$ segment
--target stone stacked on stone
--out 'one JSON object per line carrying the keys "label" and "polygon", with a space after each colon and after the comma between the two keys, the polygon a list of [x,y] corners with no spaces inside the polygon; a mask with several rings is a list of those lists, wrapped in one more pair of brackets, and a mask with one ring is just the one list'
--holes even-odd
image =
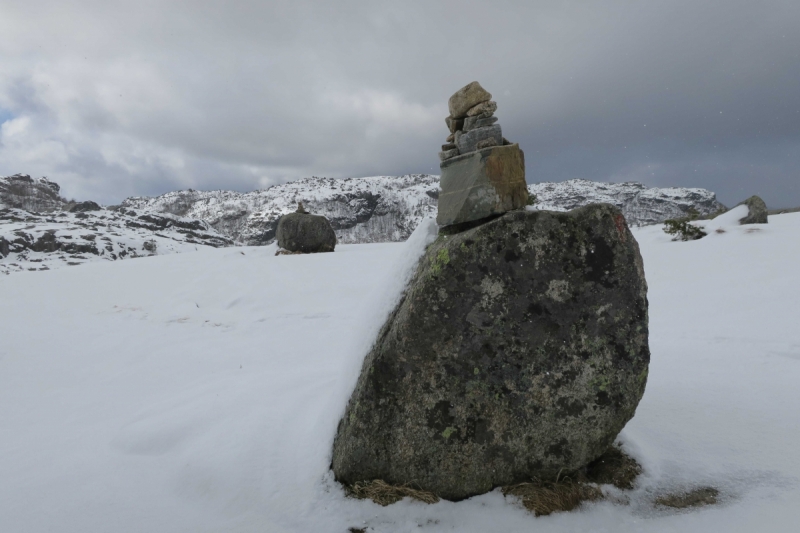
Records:
{"label": "stone stacked on stone", "polygon": [[276,234],[279,247],[293,253],[308,253],[333,252],[337,241],[335,233],[328,219],[323,216],[309,214],[300,201],[296,212],[285,215],[279,221]]}
{"label": "stone stacked on stone", "polygon": [[438,210],[437,223],[442,226],[447,226],[484,219],[523,207],[527,204],[528,194],[524,171],[524,155],[517,144],[512,144],[503,137],[501,127],[494,115],[497,105],[486,90],[477,82],[472,82],[455,93],[449,100],[449,115],[445,120],[450,132],[440,154],[441,182]]}

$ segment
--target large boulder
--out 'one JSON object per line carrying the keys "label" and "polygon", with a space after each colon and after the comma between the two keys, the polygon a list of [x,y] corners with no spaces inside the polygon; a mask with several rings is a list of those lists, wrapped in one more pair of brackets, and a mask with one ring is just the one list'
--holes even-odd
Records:
{"label": "large boulder", "polygon": [[333,252],[337,242],[335,233],[328,219],[323,216],[309,214],[304,212],[296,212],[283,216],[279,221],[276,234],[278,244],[281,248],[293,252],[311,253],[326,252]]}
{"label": "large boulder", "polygon": [[754,195],[737,205],[747,205],[749,212],[747,216],[739,220],[739,225],[752,224],[763,224],[768,223],[768,211],[765,202],[758,196]]}
{"label": "large boulder", "polygon": [[427,250],[401,301],[387,320],[365,362],[334,441],[332,466],[336,479],[345,483],[376,479],[395,484],[411,483],[451,500],[457,500],[536,477],[547,479],[579,469],[603,453],[632,416],[645,388],[649,360],[646,285],[640,251],[619,210],[604,203],[568,212],[514,211],[462,233],[440,236]]}
{"label": "large boulder", "polygon": [[444,226],[463,223],[483,219],[523,207],[527,204],[528,194],[525,176],[524,154],[517,144],[503,146],[496,146],[460,155],[441,162],[440,194],[438,204],[437,224]]}
{"label": "large boulder", "polygon": [[70,212],[83,212],[103,210],[101,206],[95,202],[91,201],[82,201],[69,206],[66,210]]}

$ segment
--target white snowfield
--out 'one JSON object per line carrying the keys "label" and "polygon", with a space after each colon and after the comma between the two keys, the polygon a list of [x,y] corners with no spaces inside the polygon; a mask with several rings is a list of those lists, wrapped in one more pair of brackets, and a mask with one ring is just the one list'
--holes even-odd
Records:
{"label": "white snowfield", "polygon": [[[497,491],[464,501],[428,505],[407,500],[388,507],[347,498],[328,472],[332,441],[364,356],[433,231],[425,221],[407,243],[346,245],[329,254],[275,257],[274,246],[213,249],[120,262],[97,262],[72,268],[0,277],[0,533],[187,532],[346,533],[351,526],[374,532],[790,532],[800,530],[800,213],[771,216],[768,226],[718,226],[703,240],[673,243],[658,225],[633,230],[643,254],[649,287],[652,362],[645,397],[620,438],[646,469],[626,505],[609,501],[584,506],[578,511],[537,518]],[[720,505],[682,512],[656,508],[650,503],[660,492],[714,485],[723,493]]]}

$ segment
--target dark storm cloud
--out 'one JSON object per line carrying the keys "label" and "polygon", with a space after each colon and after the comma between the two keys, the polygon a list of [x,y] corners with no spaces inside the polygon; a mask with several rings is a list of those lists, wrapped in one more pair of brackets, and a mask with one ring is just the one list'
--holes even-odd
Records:
{"label": "dark storm cloud", "polygon": [[581,178],[611,181],[638,180],[652,185],[708,187],[728,205],[757,192],[772,206],[800,205],[800,31],[800,6],[797,2],[681,1],[662,2],[264,2],[20,2],[0,7],[0,121],[0,174],[23,172],[47,175],[61,183],[68,195],[114,202],[133,194],[155,194],[177,188],[226,188],[246,190],[308,175],[349,176],[438,171],[437,147],[445,138],[446,98],[459,87],[477,78],[494,95],[506,137],[518,141],[526,152],[529,182]]}

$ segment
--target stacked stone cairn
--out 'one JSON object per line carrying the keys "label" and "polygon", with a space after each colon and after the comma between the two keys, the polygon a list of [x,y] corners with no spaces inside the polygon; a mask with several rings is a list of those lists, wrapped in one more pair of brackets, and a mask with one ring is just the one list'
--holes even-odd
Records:
{"label": "stacked stone cairn", "polygon": [[528,196],[524,165],[524,155],[517,144],[512,144],[502,136],[502,130],[495,113],[497,106],[490,95],[476,80],[456,92],[449,100],[449,115],[445,120],[450,132],[440,154],[441,180],[437,222],[441,226],[460,224],[495,216],[527,205]]}
{"label": "stacked stone cairn", "polygon": [[377,480],[393,485],[417,487],[449,500],[459,500],[504,486],[532,480],[572,479],[608,449],[634,412],[646,386],[649,365],[647,289],[640,250],[619,209],[609,204],[594,204],[565,213],[519,209],[527,200],[522,153],[517,145],[504,143],[493,115],[496,105],[478,83],[471,83],[451,97],[448,121],[456,146],[443,151],[437,239],[426,249],[408,286],[365,358],[359,378],[337,430],[331,461],[336,480],[349,485]]}

